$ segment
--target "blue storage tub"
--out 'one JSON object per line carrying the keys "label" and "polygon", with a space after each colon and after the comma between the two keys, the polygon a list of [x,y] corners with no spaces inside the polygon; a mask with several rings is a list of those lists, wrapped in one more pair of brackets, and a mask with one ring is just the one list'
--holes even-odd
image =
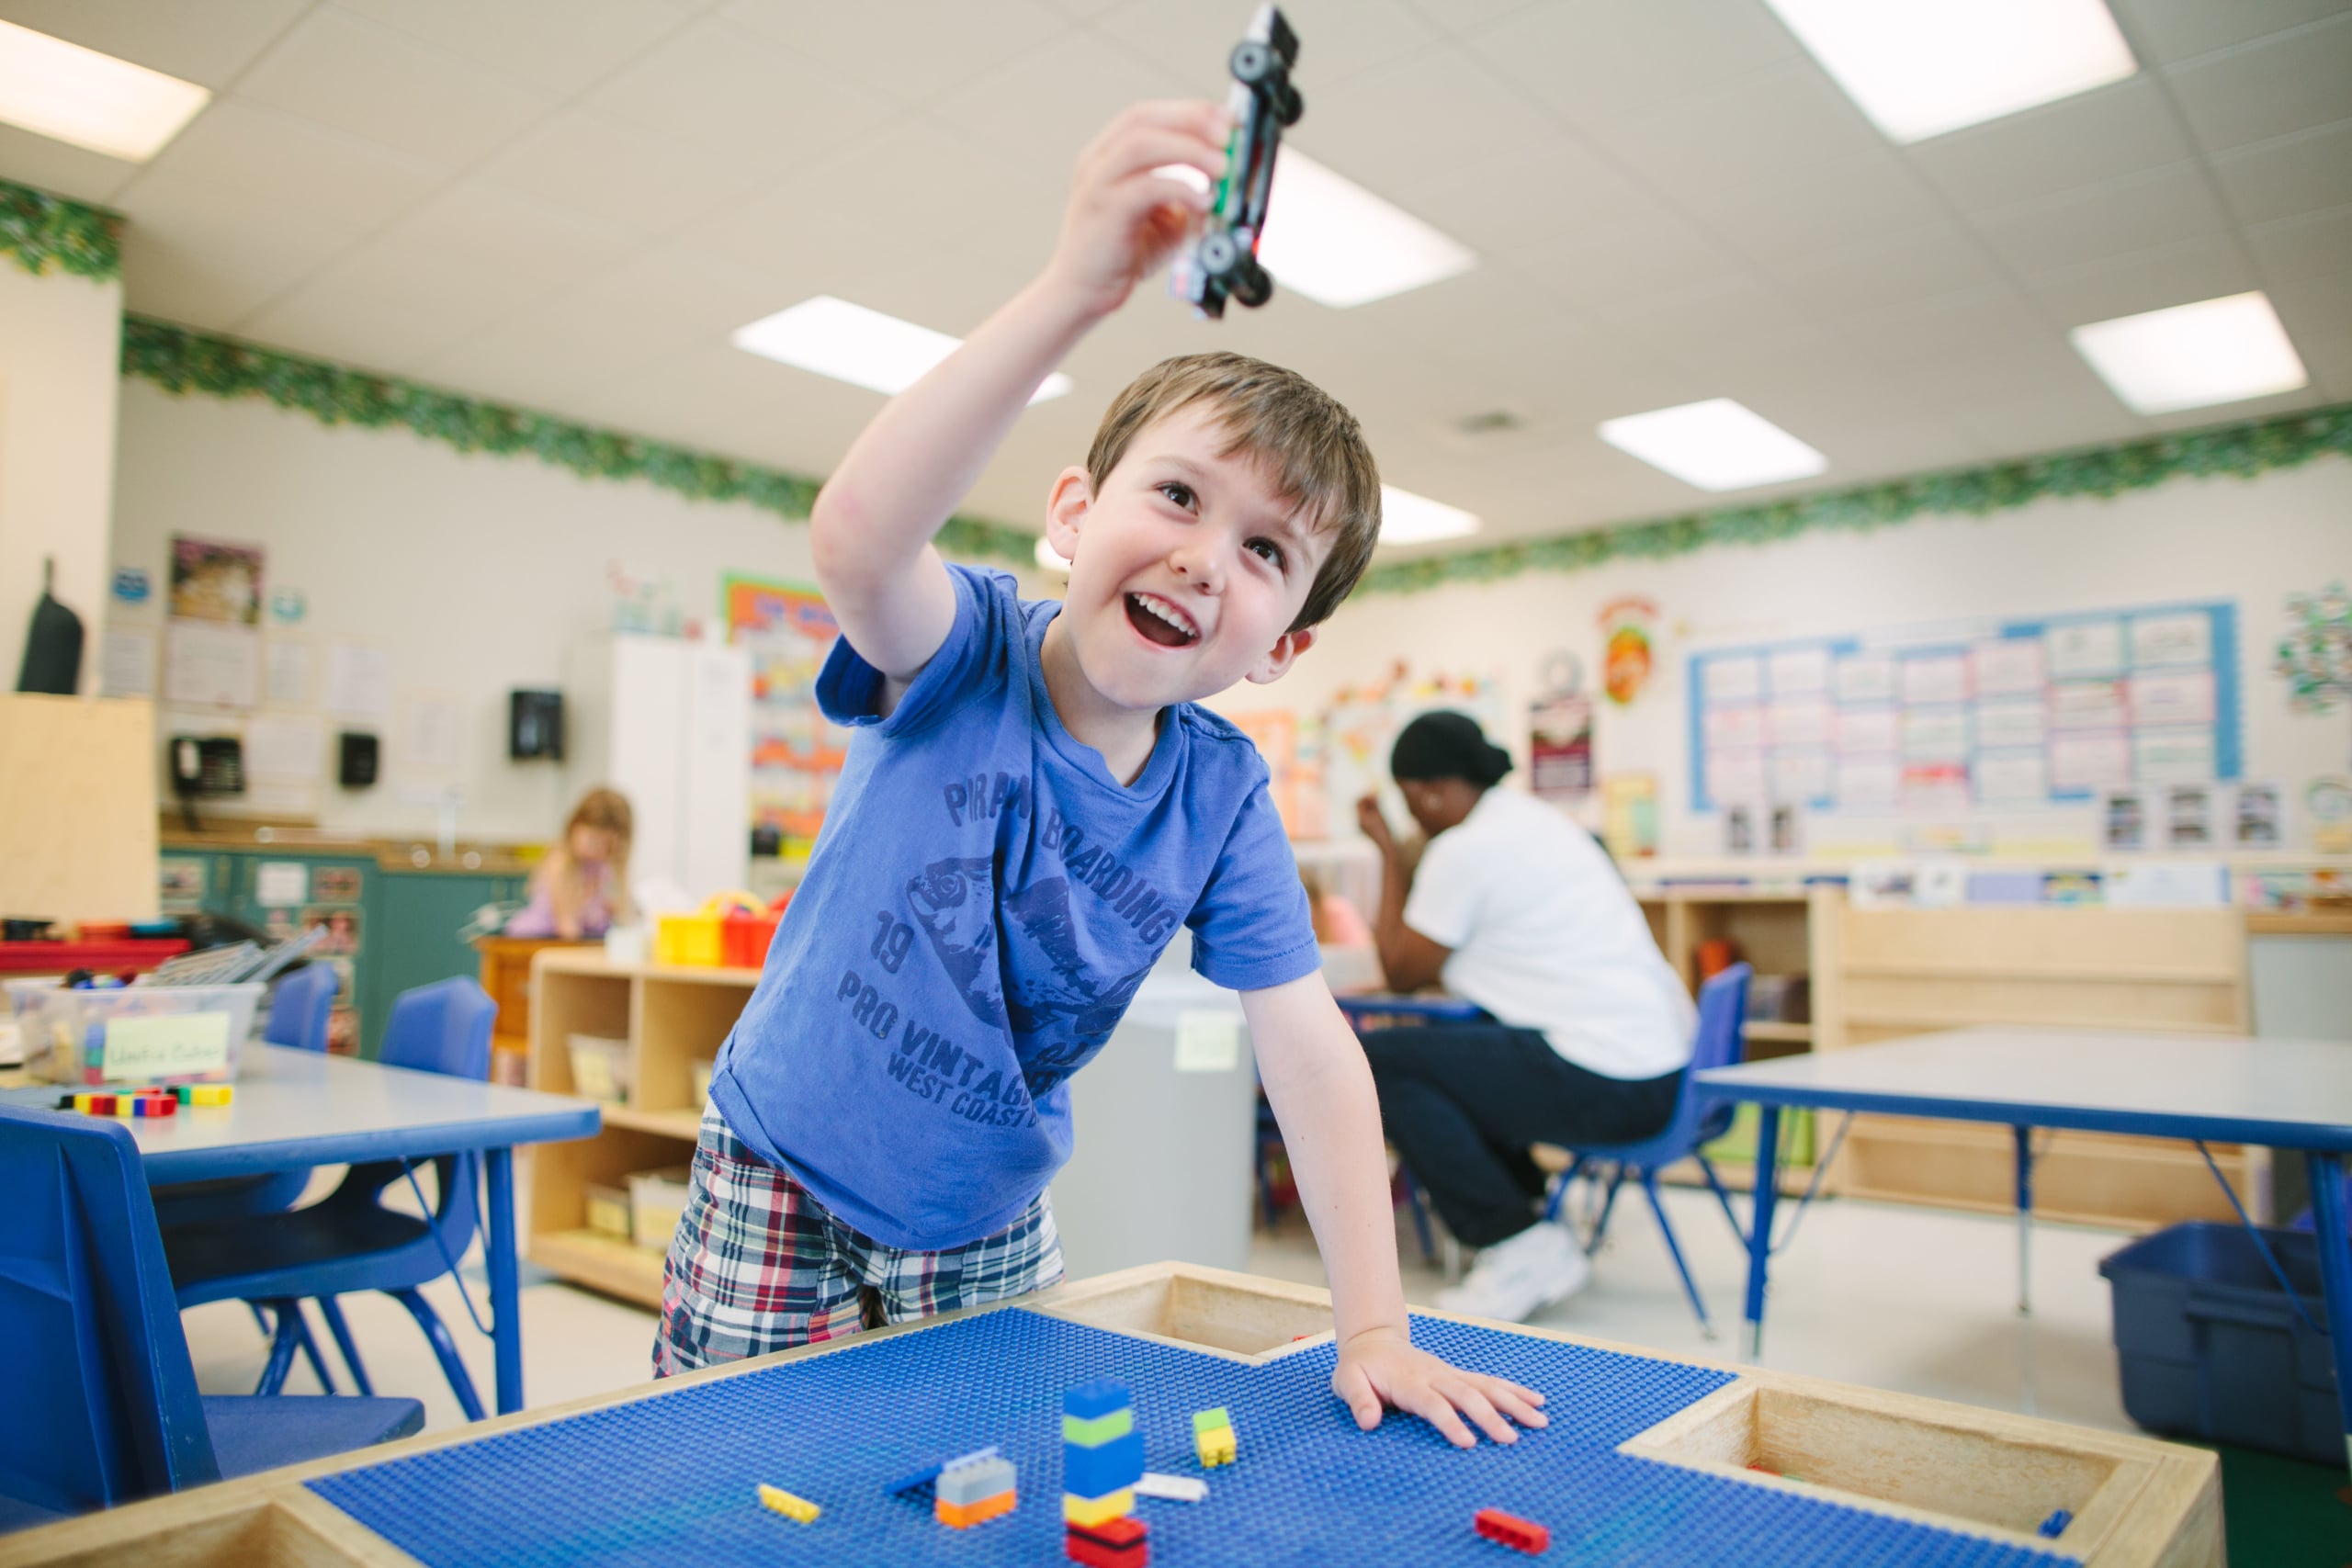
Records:
{"label": "blue storage tub", "polygon": [[2135,1423],[2151,1431],[2244,1446],[2337,1466],[2345,1461],[2335,1373],[2327,1335],[2315,1238],[2309,1234],[2268,1227],[2261,1232],[2317,1330],[2299,1317],[2246,1228],[2233,1224],[2186,1223],[2159,1231],[2107,1257],[2098,1267],[2112,1289],[2113,1322],[2124,1407]]}

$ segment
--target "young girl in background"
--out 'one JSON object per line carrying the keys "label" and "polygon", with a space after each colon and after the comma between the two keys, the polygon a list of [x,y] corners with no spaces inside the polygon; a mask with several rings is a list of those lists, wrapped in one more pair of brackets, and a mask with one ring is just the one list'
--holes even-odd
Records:
{"label": "young girl in background", "polygon": [[561,842],[551,848],[530,879],[530,905],[506,925],[505,935],[522,937],[594,938],[602,936],[614,923],[627,923],[632,913],[628,892],[628,864],[633,817],[626,796],[602,786],[586,794],[571,813]]}

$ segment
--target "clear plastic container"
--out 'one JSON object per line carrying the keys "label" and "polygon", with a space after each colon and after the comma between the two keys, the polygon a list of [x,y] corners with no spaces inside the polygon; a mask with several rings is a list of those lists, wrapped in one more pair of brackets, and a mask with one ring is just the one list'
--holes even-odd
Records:
{"label": "clear plastic container", "polygon": [[583,1184],[583,1196],[585,1203],[584,1223],[589,1231],[624,1243],[631,1241],[633,1223],[631,1193],[627,1190],[595,1183]]}
{"label": "clear plastic container", "polygon": [[207,986],[68,989],[51,981],[17,982],[6,985],[17,1018],[28,1076],[38,1081],[88,1086],[131,1086],[232,1081],[236,1077],[242,1051],[266,986],[258,982]]}
{"label": "clear plastic container", "polygon": [[613,1106],[629,1103],[628,1041],[576,1032],[569,1036],[570,1057],[574,1093]]}
{"label": "clear plastic container", "polygon": [[631,1174],[628,1178],[633,1238],[638,1247],[666,1251],[684,1214],[691,1171],[685,1165]]}

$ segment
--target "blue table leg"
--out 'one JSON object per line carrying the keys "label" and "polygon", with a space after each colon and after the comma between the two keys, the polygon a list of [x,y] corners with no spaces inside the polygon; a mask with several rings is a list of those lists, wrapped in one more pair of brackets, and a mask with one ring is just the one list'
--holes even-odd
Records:
{"label": "blue table leg", "polygon": [[2015,1145],[2016,1204],[2018,1215],[2018,1314],[2030,1315],[2030,1243],[2033,1204],[2032,1189],[2033,1156],[2030,1126],[2019,1124],[2012,1127]]}
{"label": "blue table leg", "polygon": [[1761,1334],[1777,1191],[1779,1106],[1759,1104],[1749,1239],[1749,1271],[1745,1309],[1747,1358],[1753,1361],[1760,1357]]}
{"label": "blue table leg", "polygon": [[520,1411],[524,1404],[511,1147],[493,1147],[484,1151],[489,1221],[486,1254],[494,1357],[496,1407],[501,1415]]}
{"label": "blue table leg", "polygon": [[2342,1427],[2346,1433],[2346,1466],[2352,1466],[2352,1233],[2348,1233],[2343,1156],[2334,1151],[2312,1151],[2305,1153],[2326,1315],[2336,1371]]}

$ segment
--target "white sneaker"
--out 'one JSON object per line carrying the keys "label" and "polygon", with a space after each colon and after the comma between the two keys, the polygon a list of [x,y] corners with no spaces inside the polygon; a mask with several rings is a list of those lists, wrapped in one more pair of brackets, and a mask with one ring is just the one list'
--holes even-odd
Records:
{"label": "white sneaker", "polygon": [[1538,1309],[1573,1296],[1589,1283],[1592,1269],[1583,1250],[1562,1225],[1539,1222],[1521,1233],[1479,1252],[1475,1267],[1458,1286],[1439,1292],[1434,1303],[1442,1311],[1510,1322],[1522,1322]]}

